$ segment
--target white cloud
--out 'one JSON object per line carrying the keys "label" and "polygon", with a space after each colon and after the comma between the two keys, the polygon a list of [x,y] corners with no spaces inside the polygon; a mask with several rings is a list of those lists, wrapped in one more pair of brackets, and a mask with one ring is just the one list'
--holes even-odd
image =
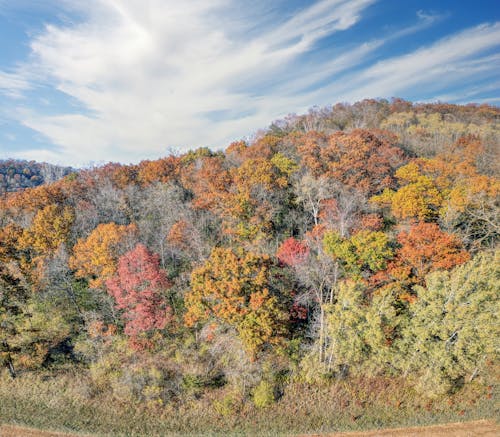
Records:
{"label": "white cloud", "polygon": [[492,25],[481,25],[461,32],[441,40],[430,46],[405,55],[384,60],[352,76],[348,87],[339,83],[333,84],[330,89],[338,90],[340,99],[353,100],[369,97],[376,97],[395,96],[414,87],[425,88],[427,93],[435,92],[445,87],[451,87],[458,84],[467,79],[473,79],[478,80],[484,74],[488,75],[497,74],[500,69],[500,55],[482,56],[480,55],[500,45],[500,22]]}
{"label": "white cloud", "polygon": [[[66,3],[70,7],[79,8],[85,19],[81,22],[63,27],[47,26],[44,32],[31,43],[35,62],[34,74],[39,77],[50,76],[57,89],[78,100],[88,109],[90,114],[63,114],[56,116],[33,115],[22,120],[25,125],[43,134],[52,142],[61,147],[62,159],[73,164],[84,163],[90,159],[130,161],[161,155],[168,147],[185,148],[207,145],[218,147],[268,124],[271,120],[296,107],[297,95],[283,93],[263,99],[254,93],[264,86],[277,87],[284,80],[296,80],[298,76],[288,69],[298,57],[312,48],[322,37],[352,27],[360,18],[360,13],[375,0],[321,0],[278,25],[262,27],[250,40],[245,35],[247,29],[220,25],[221,21],[227,22],[229,10],[236,22],[244,22],[244,17],[235,15],[235,0],[196,0],[192,1],[154,0],[139,2],[131,0],[92,0],[85,3],[75,1]],[[217,119],[217,112],[230,114],[227,118]],[[235,118],[232,113],[243,112],[250,115]],[[340,65],[327,67],[332,71],[344,68]],[[355,64],[355,56],[350,56],[349,65]],[[239,0],[240,7],[248,4]]]}
{"label": "white cloud", "polygon": [[[301,62],[303,56],[313,51],[321,39],[355,26],[375,0],[322,0],[284,17],[285,0],[271,2],[260,0],[251,3],[241,0],[88,0],[60,0],[66,10],[77,11],[80,21],[48,26],[31,41],[32,56],[25,67],[35,82],[54,87],[78,101],[88,111],[47,116],[31,111],[23,111],[19,119],[26,126],[42,134],[59,148],[58,152],[30,150],[23,156],[76,165],[94,161],[112,160],[126,162],[161,156],[170,146],[181,150],[204,145],[221,147],[258,129],[289,112],[301,112],[313,105],[367,97],[396,95],[412,87],[435,81],[446,71],[451,82],[476,74],[488,74],[487,57],[475,56],[499,44],[499,25],[484,26],[466,31],[405,56],[381,61],[357,71],[351,70],[366,64],[386,42],[420,30],[441,19],[421,12],[415,25],[349,48],[330,47],[335,56]],[[5,87],[0,72],[0,89],[15,90],[14,76],[5,76]],[[28,83],[18,83],[18,93]],[[327,85],[315,90],[322,83]]]}
{"label": "white cloud", "polygon": [[4,72],[0,70],[0,94],[13,98],[19,98],[22,96],[22,92],[30,89],[29,81],[21,76],[23,75]]}

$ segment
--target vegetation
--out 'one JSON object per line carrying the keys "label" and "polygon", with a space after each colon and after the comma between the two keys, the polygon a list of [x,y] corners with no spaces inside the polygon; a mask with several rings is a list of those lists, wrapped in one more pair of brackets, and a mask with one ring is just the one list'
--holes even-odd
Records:
{"label": "vegetation", "polygon": [[498,365],[500,264],[498,246],[500,185],[498,163],[500,109],[485,105],[414,104],[398,100],[365,100],[354,105],[340,104],[278,121],[251,142],[233,142],[223,153],[203,149],[133,165],[110,164],[77,172],[39,186],[6,193],[0,204],[0,420],[48,429],[122,435],[224,433],[269,435],[410,425],[495,417]]}
{"label": "vegetation", "polygon": [[71,168],[58,166],[46,163],[39,163],[32,161],[15,160],[11,159],[7,160],[0,160],[0,194],[2,195],[8,192],[18,191],[27,188],[35,187],[44,183],[50,183],[60,179],[74,171]]}

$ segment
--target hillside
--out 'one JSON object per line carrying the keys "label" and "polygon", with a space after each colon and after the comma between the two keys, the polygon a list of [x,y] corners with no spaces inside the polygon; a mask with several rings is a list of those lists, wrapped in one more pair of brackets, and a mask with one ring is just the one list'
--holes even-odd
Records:
{"label": "hillside", "polygon": [[30,161],[9,159],[10,160],[0,160],[0,195],[9,192],[18,191],[27,188],[32,188],[40,185],[44,183],[49,183],[54,182],[71,173],[73,170],[68,167],[63,167],[46,163],[38,163],[34,161]]}
{"label": "hillside", "polygon": [[[486,105],[416,104],[396,99],[339,104],[278,120],[248,141],[233,142],[220,152],[203,148],[133,165],[113,163],[68,174],[69,169],[9,161],[2,164],[9,175],[25,174],[0,201],[0,408],[3,422],[66,432],[124,435],[204,434],[271,435],[327,432],[422,425],[463,420],[494,419],[498,416],[499,258],[499,180],[500,108]],[[38,174],[47,183],[22,189]]]}

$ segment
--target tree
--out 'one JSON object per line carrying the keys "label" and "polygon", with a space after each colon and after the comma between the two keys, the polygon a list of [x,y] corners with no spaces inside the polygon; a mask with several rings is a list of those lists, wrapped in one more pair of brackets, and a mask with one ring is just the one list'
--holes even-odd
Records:
{"label": "tree", "polygon": [[477,158],[483,148],[482,143],[475,137],[462,137],[448,149],[432,158],[416,158],[395,172],[400,187],[396,190],[386,189],[382,194],[373,197],[372,201],[383,206],[388,206],[395,217],[402,220],[438,221],[448,229],[460,231],[464,241],[470,243],[473,239],[477,242],[493,242],[500,232],[498,225],[498,196],[500,192],[500,183],[496,178],[480,174],[476,165]]}
{"label": "tree", "polygon": [[187,310],[185,321],[188,326],[193,326],[198,323],[214,322],[235,328],[249,353],[254,356],[267,345],[280,343],[287,334],[289,314],[290,298],[283,286],[277,280],[272,260],[267,255],[259,255],[241,250],[215,248],[204,265],[193,271],[191,277],[191,287],[185,298]]}
{"label": "tree", "polygon": [[72,328],[65,319],[64,308],[59,307],[56,302],[45,300],[40,293],[32,293],[25,282],[14,273],[6,264],[0,263],[0,364],[7,366],[12,377],[15,377],[19,369],[37,369],[43,365],[51,353],[51,349],[55,349],[69,337]]}
{"label": "tree", "polygon": [[325,313],[326,304],[333,304],[337,287],[337,282],[340,276],[339,263],[323,251],[322,235],[319,237],[313,233],[307,233],[306,240],[309,250],[309,256],[302,262],[293,264],[293,268],[302,290],[296,297],[296,302],[300,304],[306,304],[315,310],[316,317],[312,318],[313,322],[311,328],[318,335],[316,361],[323,365],[326,356]]}
{"label": "tree", "polygon": [[115,299],[117,309],[121,310],[125,325],[124,331],[126,335],[136,339],[142,334],[165,328],[170,317],[170,308],[167,304],[165,293],[170,284],[164,271],[159,268],[159,256],[150,252],[143,244],[138,244],[135,248],[119,258],[117,271],[115,275],[106,281],[107,292]]}
{"label": "tree", "polygon": [[372,197],[372,201],[385,205],[389,205],[394,216],[399,219],[414,219],[423,220],[436,218],[443,203],[443,196],[436,186],[432,178],[429,176],[421,174],[417,165],[414,161],[396,170],[396,176],[399,182],[402,186],[396,191],[387,189],[380,195]]}
{"label": "tree", "polygon": [[24,230],[21,237],[18,240],[19,248],[23,253],[21,257],[21,266],[25,269],[32,280],[40,285],[44,279],[44,274],[45,264],[70,242],[71,228],[75,218],[73,209],[68,206],[62,206],[55,204],[51,204],[38,211],[33,220],[30,227]]}
{"label": "tree", "polygon": [[186,194],[182,188],[173,184],[156,183],[136,191],[133,203],[136,210],[134,214],[134,222],[137,223],[138,229],[141,236],[141,241],[145,242],[149,247],[160,255],[161,265],[165,269],[167,252],[166,243],[166,239],[172,226],[181,218],[187,216],[189,212],[185,198]]}
{"label": "tree", "polygon": [[69,259],[70,266],[75,272],[76,278],[85,278],[89,279],[89,285],[93,288],[104,288],[106,280],[111,278],[115,272],[118,259],[126,250],[130,248],[135,236],[137,229],[135,225],[118,225],[114,223],[99,224],[86,239],[79,239],[73,249],[73,256]]}
{"label": "tree", "polygon": [[166,183],[174,179],[178,171],[180,160],[178,157],[172,156],[167,156],[169,157],[159,159],[154,161],[142,161],[138,166],[137,181],[143,186],[147,186],[153,183],[158,182]]}
{"label": "tree", "polygon": [[343,184],[367,194],[374,194],[386,188],[392,187],[395,183],[393,173],[395,169],[405,162],[404,152],[396,146],[396,138],[390,133],[381,131],[357,129],[349,133],[337,132],[329,136],[325,145],[325,139],[313,133],[313,140],[305,142],[297,149],[302,156],[303,164],[317,176],[324,175],[339,181]]}
{"label": "tree", "polygon": [[366,313],[365,305],[364,288],[362,284],[350,281],[342,281],[339,286],[335,304],[326,306],[326,322],[327,326],[326,331],[329,344],[327,356],[328,370],[335,368],[345,374],[350,367],[354,367],[359,365],[367,358],[367,350],[364,339],[365,311]]}
{"label": "tree", "polygon": [[500,333],[500,307],[497,293],[500,288],[499,252],[478,255],[474,259],[450,272],[441,271],[432,273],[426,277],[425,285],[415,287],[418,298],[411,306],[411,322],[405,334],[412,339],[409,358],[412,370],[420,377],[423,388],[437,394],[450,390],[458,383],[469,382],[483,371],[488,359],[498,357],[498,340]]}
{"label": "tree", "polygon": [[325,252],[341,262],[345,270],[346,274],[358,279],[362,279],[362,274],[373,273],[385,269],[387,264],[387,261],[393,257],[393,252],[388,237],[382,231],[377,231],[361,230],[349,238],[342,238],[338,233],[331,231],[325,233],[324,240],[324,246]]}
{"label": "tree", "polygon": [[306,260],[309,255],[309,249],[307,245],[297,240],[292,237],[290,237],[282,243],[277,252],[277,256],[280,262],[286,265],[290,266],[294,266],[298,264],[302,263]]}
{"label": "tree", "polygon": [[319,216],[322,203],[325,200],[333,197],[333,182],[329,179],[325,177],[315,178],[307,172],[302,178],[297,181],[294,188],[297,197],[297,201],[301,203],[306,211],[312,215],[314,225],[317,226],[319,222]]}
{"label": "tree", "polygon": [[58,248],[63,244],[68,242],[70,232],[74,217],[74,212],[69,206],[63,207],[56,204],[51,204],[38,211],[33,220],[31,227],[23,232],[23,236],[20,241],[20,245],[25,249],[30,249],[39,255],[49,255],[55,253]]}
{"label": "tree", "polygon": [[290,173],[286,165],[282,171],[273,161],[262,158],[247,159],[238,168],[230,169],[233,183],[223,203],[224,209],[221,215],[224,221],[225,230],[229,235],[233,235],[238,239],[244,241],[255,241],[264,240],[269,237],[272,231],[276,226],[277,219],[281,210],[286,204],[282,191],[288,186]]}
{"label": "tree", "polygon": [[449,234],[440,230],[438,225],[434,223],[429,223],[421,222],[411,226],[408,232],[403,231],[398,235],[397,240],[401,247],[397,250],[395,263],[390,267],[395,270],[406,269],[406,275],[417,282],[421,282],[426,275],[430,272],[436,270],[450,269],[467,261],[470,257],[469,253],[463,249],[460,241],[455,235]]}

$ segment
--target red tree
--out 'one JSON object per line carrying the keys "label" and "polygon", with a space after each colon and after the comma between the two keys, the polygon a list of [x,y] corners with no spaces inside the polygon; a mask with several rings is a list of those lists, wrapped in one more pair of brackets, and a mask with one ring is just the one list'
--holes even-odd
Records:
{"label": "red tree", "polygon": [[290,237],[282,243],[277,252],[277,256],[280,262],[284,264],[292,267],[296,265],[304,262],[307,258],[309,254],[309,248],[303,243],[297,240],[292,237]]}
{"label": "red tree", "polygon": [[159,268],[159,256],[150,252],[143,244],[138,244],[134,249],[128,252],[119,259],[117,272],[115,276],[106,282],[108,293],[114,297],[118,309],[123,310],[123,317],[125,321],[125,334],[135,338],[140,334],[157,329],[163,329],[168,322],[170,310],[163,293],[169,285],[165,272]]}

